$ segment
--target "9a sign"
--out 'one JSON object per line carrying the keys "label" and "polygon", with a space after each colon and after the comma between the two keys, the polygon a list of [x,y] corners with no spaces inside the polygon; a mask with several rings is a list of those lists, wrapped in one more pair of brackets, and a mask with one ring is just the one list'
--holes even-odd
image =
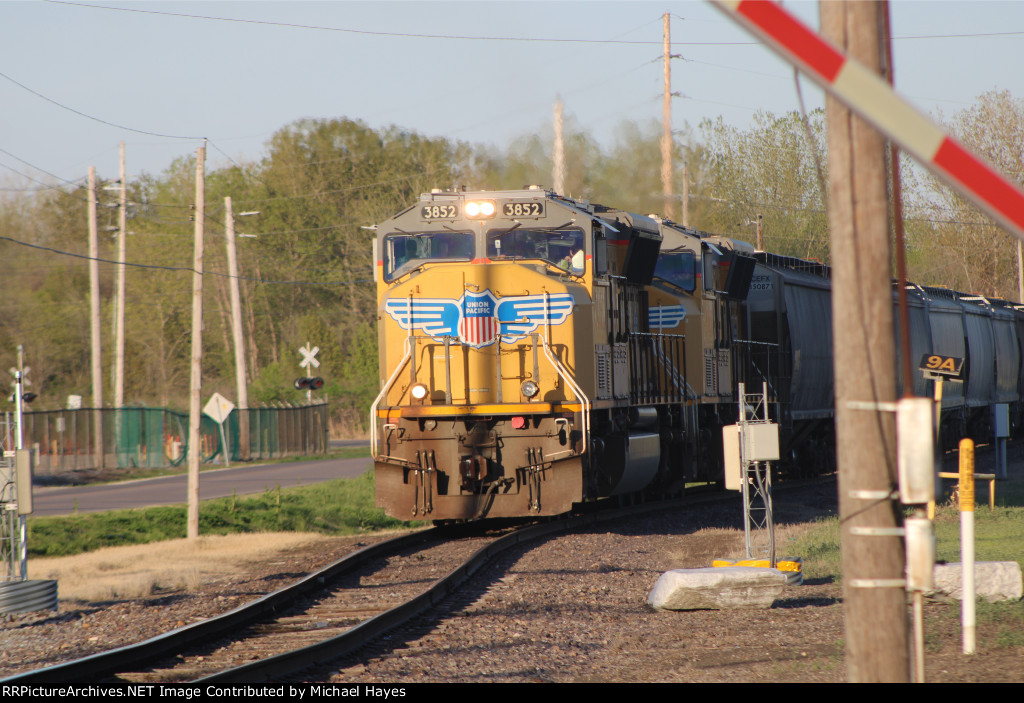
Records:
{"label": "9a sign", "polygon": [[932,354],[926,354],[922,357],[919,368],[927,378],[941,377],[953,380],[963,380],[963,359],[955,357]]}

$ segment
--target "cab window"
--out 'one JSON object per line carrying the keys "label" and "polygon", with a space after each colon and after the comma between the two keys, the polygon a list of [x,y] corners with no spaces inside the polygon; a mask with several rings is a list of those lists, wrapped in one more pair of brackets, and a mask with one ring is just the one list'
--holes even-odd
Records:
{"label": "cab window", "polygon": [[472,232],[422,232],[420,233],[391,233],[384,237],[384,260],[385,279],[389,281],[411,271],[420,265],[431,262],[468,261],[474,257],[474,239]]}
{"label": "cab window", "polygon": [[683,251],[679,252],[663,252],[659,254],[655,271],[654,277],[670,284],[687,292],[693,292],[696,285],[696,260],[695,253],[691,251]]}
{"label": "cab window", "polygon": [[487,257],[493,260],[528,259],[540,259],[575,275],[581,275],[585,270],[584,231],[577,229],[537,229],[521,227],[511,229],[491,230],[487,235]]}

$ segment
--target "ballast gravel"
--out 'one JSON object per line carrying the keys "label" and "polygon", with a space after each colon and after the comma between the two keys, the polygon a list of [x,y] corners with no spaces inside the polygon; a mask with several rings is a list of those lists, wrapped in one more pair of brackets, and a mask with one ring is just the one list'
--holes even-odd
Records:
{"label": "ballast gravel", "polygon": [[[344,683],[499,682],[840,682],[846,680],[840,584],[808,572],[803,585],[786,587],[781,598],[768,610],[707,610],[658,613],[645,604],[652,586],[665,570],[709,566],[713,558],[742,558],[743,538],[737,499],[724,506],[694,508],[600,525],[586,531],[521,546],[484,569],[436,612],[352,658],[301,675],[303,680]],[[0,677],[135,642],[225,610],[275,589],[369,541],[365,538],[339,538],[324,546],[253,564],[246,576],[203,585],[195,592],[162,592],[148,597],[97,603],[62,601],[58,612],[9,617],[0,624]],[[971,658],[960,655],[959,602],[926,605],[927,681],[932,682],[1024,682],[1024,635],[979,617],[977,654]],[[835,512],[835,485],[816,486],[775,498],[780,557],[809,520]]]}

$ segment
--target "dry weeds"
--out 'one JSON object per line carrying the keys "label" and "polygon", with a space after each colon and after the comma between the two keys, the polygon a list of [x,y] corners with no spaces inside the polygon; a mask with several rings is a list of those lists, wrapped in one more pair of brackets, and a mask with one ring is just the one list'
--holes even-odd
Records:
{"label": "dry weeds", "polygon": [[302,549],[330,539],[321,535],[306,533],[265,533],[219,536],[203,536],[193,543],[186,538],[144,545],[134,545],[109,548],[72,556],[34,559],[29,561],[29,577],[33,579],[56,579],[61,600],[103,601],[147,596],[159,590],[180,590],[195,592],[205,583],[245,573],[247,565],[297,549]]}

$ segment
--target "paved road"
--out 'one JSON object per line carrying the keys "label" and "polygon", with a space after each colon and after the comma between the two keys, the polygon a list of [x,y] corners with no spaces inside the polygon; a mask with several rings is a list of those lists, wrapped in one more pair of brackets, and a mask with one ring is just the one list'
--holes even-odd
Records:
{"label": "paved road", "polygon": [[[77,511],[81,513],[162,505],[187,503],[187,474],[109,484],[66,487],[34,487],[34,515],[66,515]],[[283,488],[320,482],[337,478],[357,477],[372,467],[371,458],[364,458],[340,459],[256,465],[202,471],[200,475],[200,500],[206,499],[255,493],[274,488],[279,484]]]}

